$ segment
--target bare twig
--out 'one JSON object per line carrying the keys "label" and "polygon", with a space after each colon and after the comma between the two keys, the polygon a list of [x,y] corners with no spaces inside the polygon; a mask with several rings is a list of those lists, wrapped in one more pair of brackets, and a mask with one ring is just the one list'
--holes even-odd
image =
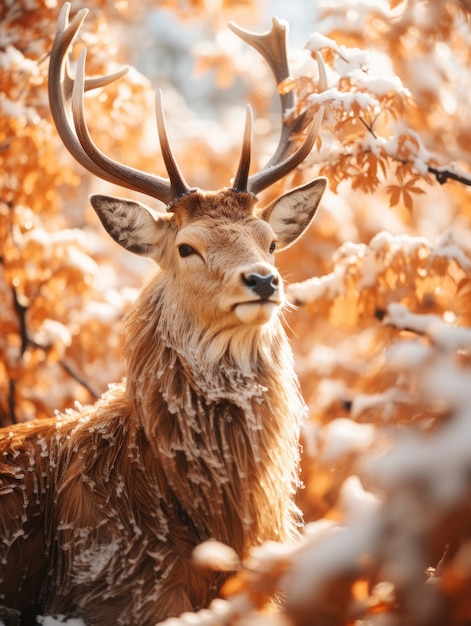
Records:
{"label": "bare twig", "polygon": [[12,286],[13,302],[14,309],[18,316],[19,322],[21,345],[20,352],[21,350],[21,356],[23,357],[25,353],[30,342],[27,332],[26,317],[28,307],[20,301],[17,290],[16,290],[15,286]]}
{"label": "bare twig", "polygon": [[73,368],[69,363],[62,359],[58,361],[58,362],[65,372],[73,378],[77,382],[88,391],[88,392],[94,399],[98,399],[100,397],[100,393],[96,390],[77,372]]}
{"label": "bare twig", "polygon": [[10,421],[13,424],[17,423],[16,409],[15,398],[15,388],[16,384],[15,380],[11,379],[9,381],[8,401],[8,405]]}
{"label": "bare twig", "polygon": [[377,139],[377,135],[375,133],[373,129],[374,121],[370,124],[366,124],[368,123],[361,117],[359,116],[356,118],[364,125],[368,132],[370,132],[375,139]]}

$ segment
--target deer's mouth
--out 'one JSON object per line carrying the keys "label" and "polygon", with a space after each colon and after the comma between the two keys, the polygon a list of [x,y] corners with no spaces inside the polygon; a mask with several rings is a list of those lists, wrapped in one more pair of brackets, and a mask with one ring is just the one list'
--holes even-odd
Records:
{"label": "deer's mouth", "polygon": [[268,322],[275,313],[281,302],[270,299],[257,299],[238,303],[233,306],[233,309],[238,318],[244,323],[249,324],[262,324]]}

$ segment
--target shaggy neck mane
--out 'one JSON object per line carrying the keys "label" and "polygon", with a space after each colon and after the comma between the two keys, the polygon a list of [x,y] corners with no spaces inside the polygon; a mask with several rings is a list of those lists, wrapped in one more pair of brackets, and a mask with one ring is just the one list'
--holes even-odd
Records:
{"label": "shaggy neck mane", "polygon": [[156,472],[164,475],[163,494],[172,490],[172,495],[189,515],[201,539],[212,537],[232,545],[243,557],[248,546],[267,540],[290,541],[296,536],[300,520],[299,512],[293,501],[293,494],[298,484],[299,428],[305,409],[293,371],[292,355],[279,319],[259,327],[241,326],[229,331],[196,327],[193,317],[179,307],[179,327],[175,327],[175,311],[166,308],[165,285],[154,278],[142,292],[128,319],[125,352],[128,363],[127,397],[131,412],[144,430],[159,467]]}

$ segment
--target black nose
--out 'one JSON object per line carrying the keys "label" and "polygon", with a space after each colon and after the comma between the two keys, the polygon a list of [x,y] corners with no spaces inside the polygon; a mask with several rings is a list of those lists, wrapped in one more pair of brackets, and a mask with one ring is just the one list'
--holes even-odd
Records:
{"label": "black nose", "polygon": [[250,289],[262,299],[268,299],[273,294],[277,287],[278,283],[278,279],[275,275],[271,274],[267,276],[263,276],[254,273],[247,275],[242,274],[242,280]]}

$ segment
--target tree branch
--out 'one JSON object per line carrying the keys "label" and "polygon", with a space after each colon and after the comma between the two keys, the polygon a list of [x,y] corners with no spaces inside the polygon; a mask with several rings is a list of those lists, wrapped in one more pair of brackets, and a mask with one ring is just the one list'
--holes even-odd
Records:
{"label": "tree branch", "polygon": [[[26,318],[28,307],[20,301],[16,288],[12,285],[13,303],[14,309],[18,315],[19,323],[19,332],[21,340],[21,346],[20,350],[22,359],[29,345],[48,353],[50,346],[40,344],[29,337],[27,327]],[[84,387],[93,398],[97,399],[100,395],[81,375],[74,370],[72,366],[65,361],[61,359],[58,362],[65,372],[83,387]],[[10,404],[10,409],[12,408]]]}
{"label": "tree branch", "polygon": [[[456,164],[453,163],[448,166],[437,166],[427,165],[427,171],[435,176],[438,183],[442,185],[450,179],[461,183],[468,186],[471,186],[471,174],[468,173],[460,169]],[[364,126],[374,139],[378,139],[373,129],[374,123],[368,124],[366,122],[361,116],[357,116],[357,118]],[[392,155],[388,155],[392,158],[400,162],[406,163],[406,161]]]}
{"label": "tree branch", "polygon": [[440,167],[428,166],[428,170],[431,174],[435,175],[437,182],[442,185],[447,182],[448,179],[454,180],[468,186],[471,186],[471,174],[468,174],[458,168],[453,164],[447,167],[445,166]]}

